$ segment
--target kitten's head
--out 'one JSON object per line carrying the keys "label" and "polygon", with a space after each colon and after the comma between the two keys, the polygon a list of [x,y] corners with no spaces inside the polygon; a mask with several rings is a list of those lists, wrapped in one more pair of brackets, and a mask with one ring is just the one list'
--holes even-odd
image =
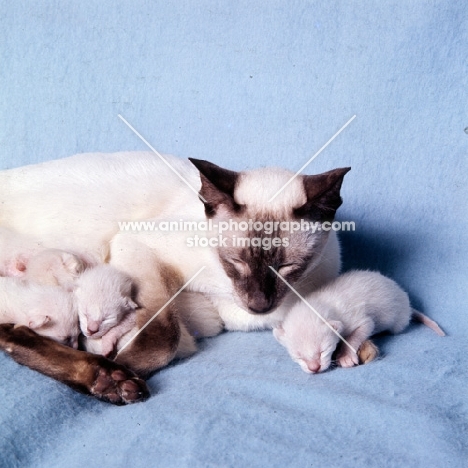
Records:
{"label": "kitten's head", "polygon": [[35,307],[28,311],[26,325],[40,335],[51,338],[61,343],[74,348],[78,348],[78,337],[80,333],[75,306],[73,300],[71,293],[64,291],[62,288],[53,286],[35,286],[31,286],[31,291],[36,293],[34,296],[36,300]]}
{"label": "kitten's head", "polygon": [[[301,302],[295,306],[288,314],[284,322],[273,330],[273,333],[278,342],[286,348],[293,361],[299,364],[304,371],[308,373],[317,373],[325,371],[330,367],[333,354],[339,342],[338,336],[324,323],[316,316],[314,312]],[[340,334],[342,330],[342,322],[338,321],[330,320],[327,322]],[[325,309],[319,311],[325,313]]]}
{"label": "kitten's head", "polygon": [[[294,284],[303,277],[306,271],[310,271],[320,262],[322,251],[328,239],[329,231],[297,229],[293,232],[282,227],[309,222],[320,223],[333,220],[336,211],[341,204],[340,190],[343,178],[350,168],[336,169],[319,175],[299,176],[290,180],[295,174],[284,169],[266,168],[243,172],[236,172],[221,168],[207,161],[190,159],[200,172],[202,186],[199,192],[205,206],[206,216],[212,219],[214,224],[226,223],[234,227],[223,232],[222,236],[226,239],[225,245],[218,245],[217,250],[222,265],[233,285],[237,304],[251,314],[263,314],[271,312],[278,307],[288,292],[288,288],[269,267],[274,269],[290,283]],[[288,184],[278,195],[274,195]]]}
{"label": "kitten's head", "polygon": [[132,279],[109,265],[101,265],[85,271],[79,278],[74,293],[78,311],[80,327],[84,335],[88,337],[100,338],[112,328],[119,324],[127,314],[135,310],[139,306],[132,300],[133,290]]}

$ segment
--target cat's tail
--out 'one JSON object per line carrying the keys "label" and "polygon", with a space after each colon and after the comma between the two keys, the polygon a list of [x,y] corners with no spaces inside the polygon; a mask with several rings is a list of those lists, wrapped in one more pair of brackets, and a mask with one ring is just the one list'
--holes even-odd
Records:
{"label": "cat's tail", "polygon": [[446,336],[445,332],[444,332],[436,322],[428,317],[422,313],[414,309],[412,309],[412,318],[417,321],[424,324],[425,325],[430,328],[440,336]]}

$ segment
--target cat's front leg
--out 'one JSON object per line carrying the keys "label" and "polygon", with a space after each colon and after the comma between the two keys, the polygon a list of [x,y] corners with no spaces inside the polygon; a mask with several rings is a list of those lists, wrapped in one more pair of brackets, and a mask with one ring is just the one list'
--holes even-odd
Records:
{"label": "cat's front leg", "polygon": [[[145,236],[132,235],[124,233],[116,235],[111,244],[111,265],[129,275],[133,280],[136,290],[135,300],[141,307],[136,310],[136,330],[129,333],[125,336],[125,343],[120,348],[115,360],[136,372],[140,377],[145,377],[160,368],[168,364],[176,355],[181,338],[182,332],[175,308],[174,302],[169,301],[183,285],[183,275],[178,270],[163,262],[159,259],[154,250],[144,243]],[[192,345],[196,348],[193,337],[187,336]]]}
{"label": "cat's front leg", "polygon": [[149,394],[146,384],[127,368],[103,357],[82,351],[78,351],[60,344],[52,339],[39,335],[25,326],[16,327],[12,324],[1,324],[0,329],[0,349],[6,352],[17,362],[63,383],[80,392],[114,404],[121,405],[142,401],[148,398]]}

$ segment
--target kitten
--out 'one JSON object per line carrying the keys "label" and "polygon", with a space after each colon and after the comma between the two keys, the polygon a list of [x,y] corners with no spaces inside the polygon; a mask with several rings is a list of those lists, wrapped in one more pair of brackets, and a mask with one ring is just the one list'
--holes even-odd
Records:
{"label": "kitten", "polygon": [[39,334],[53,339],[76,349],[78,345],[78,338],[80,331],[78,325],[78,318],[71,294],[56,286],[41,286],[15,278],[2,278],[0,280],[0,323],[12,323],[29,327]]}
{"label": "kitten", "polygon": [[[312,373],[325,371],[330,366],[332,355],[341,339],[331,330],[330,326],[338,333],[356,350],[372,335],[385,331],[398,334],[407,327],[411,318],[424,323],[441,336],[445,335],[437,324],[423,314],[411,309],[408,295],[392,280],[376,272],[364,271],[350,271],[318,290],[306,296],[307,302],[328,322],[329,326],[325,323],[306,305],[302,301],[293,307],[282,324],[273,331],[275,337],[288,351],[293,360],[298,363],[305,372]],[[351,367],[360,363],[357,355],[346,343],[342,343],[337,358],[338,364],[343,367]]]}
{"label": "kitten", "polygon": [[86,350],[106,356],[112,353],[116,344],[122,336],[131,331],[135,325],[135,311],[139,306],[132,300],[133,288],[132,281],[130,277],[109,265],[100,265],[84,271],[76,282],[74,293],[76,302],[81,330],[85,336]]}
{"label": "kitten", "polygon": [[0,226],[0,276],[9,277],[19,277],[40,284],[61,286],[68,290],[72,290],[74,281],[86,266],[91,266],[82,257],[70,252],[59,249],[46,249],[41,243]]}
{"label": "kitten", "polygon": [[39,284],[60,286],[68,291],[72,291],[79,275],[84,271],[86,264],[80,257],[72,253],[57,249],[47,249],[34,255],[25,262],[24,279],[32,281]]}

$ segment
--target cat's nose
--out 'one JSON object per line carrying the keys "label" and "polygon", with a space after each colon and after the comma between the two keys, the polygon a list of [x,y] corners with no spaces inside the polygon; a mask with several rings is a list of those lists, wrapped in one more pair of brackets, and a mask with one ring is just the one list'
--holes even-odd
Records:
{"label": "cat's nose", "polygon": [[255,292],[248,300],[248,307],[251,312],[257,314],[262,314],[267,313],[271,310],[272,306],[272,302],[273,302],[271,298],[267,298],[264,294],[260,292]]}

